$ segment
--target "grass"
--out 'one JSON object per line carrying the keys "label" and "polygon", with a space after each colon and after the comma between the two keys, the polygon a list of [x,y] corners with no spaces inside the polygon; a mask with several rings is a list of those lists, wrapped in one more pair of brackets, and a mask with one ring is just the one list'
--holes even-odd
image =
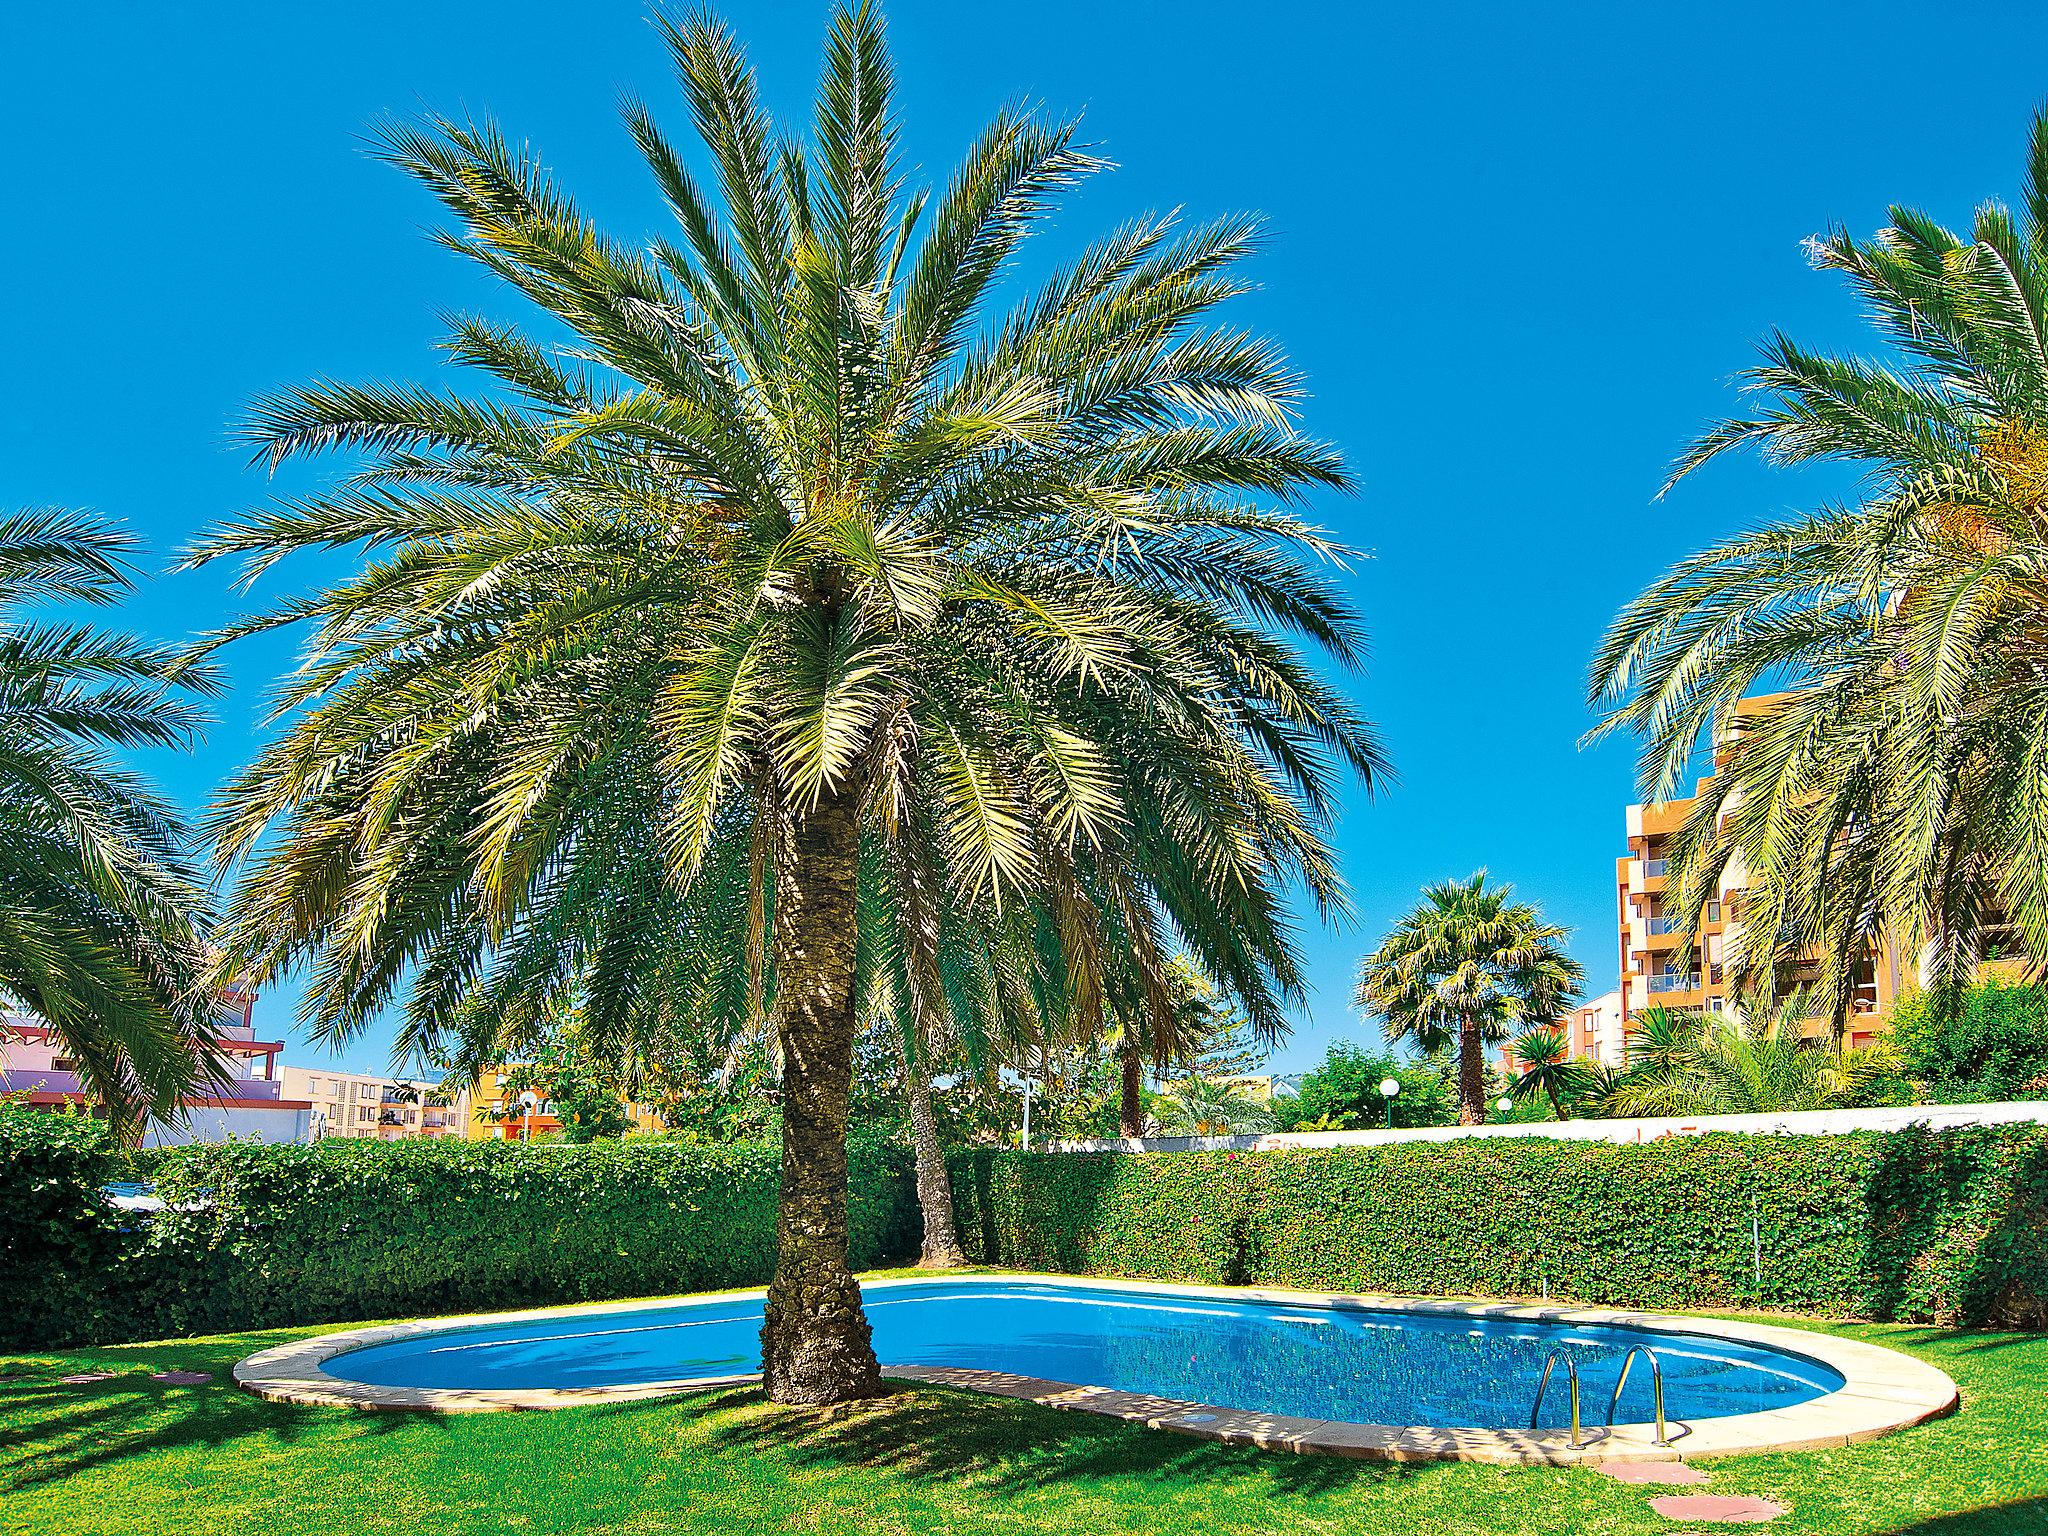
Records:
{"label": "grass", "polygon": [[[2048,1527],[2048,1336],[1949,1332],[1907,1326],[1809,1324],[1909,1351],[1951,1373],[1965,1401],[1956,1416],[1847,1450],[1702,1461],[1713,1482],[1697,1491],[1623,1486],[1591,1470],[1436,1464],[1402,1467],[1227,1448],[1036,1405],[932,1389],[903,1390],[870,1405],[821,1413],[772,1409],[747,1390],[648,1404],[464,1416],[309,1409],[264,1403],[235,1389],[228,1372],[248,1352],[324,1330],[292,1329],[0,1359],[0,1371],[25,1378],[0,1385],[0,1532],[91,1536],[165,1532],[273,1536],[437,1530],[534,1536],[773,1530],[830,1533],[1036,1532],[1054,1536],[1317,1533],[1485,1536],[1675,1532],[1648,1505],[1662,1491],[1764,1494],[1791,1507],[1769,1530],[1852,1536],[2029,1536]],[[149,1379],[166,1368],[214,1372],[212,1385],[179,1388]],[[62,1386],[56,1377],[95,1369],[120,1373],[96,1385]]]}

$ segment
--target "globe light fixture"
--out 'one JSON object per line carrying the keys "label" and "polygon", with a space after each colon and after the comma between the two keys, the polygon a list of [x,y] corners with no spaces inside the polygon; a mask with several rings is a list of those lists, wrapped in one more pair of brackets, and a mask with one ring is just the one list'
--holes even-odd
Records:
{"label": "globe light fixture", "polygon": [[1391,1115],[1393,1098],[1399,1093],[1401,1085],[1397,1079],[1389,1077],[1383,1079],[1379,1085],[1379,1090],[1385,1103],[1386,1127],[1388,1131],[1392,1129]]}

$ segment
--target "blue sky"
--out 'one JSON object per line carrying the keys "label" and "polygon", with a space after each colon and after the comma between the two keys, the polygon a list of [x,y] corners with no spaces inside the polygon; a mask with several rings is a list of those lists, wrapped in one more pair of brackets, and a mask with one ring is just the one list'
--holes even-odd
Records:
{"label": "blue sky", "polygon": [[[1241,320],[1281,337],[1312,381],[1311,427],[1343,445],[1364,489],[1317,514],[1370,558],[1351,579],[1375,644],[1358,696],[1382,728],[1401,781],[1373,802],[1354,795],[1337,835],[1359,916],[1349,932],[1305,932],[1316,993],[1281,1064],[1310,1065],[1330,1039],[1371,1034],[1346,1005],[1355,958],[1426,882],[1486,866],[1569,926],[1594,991],[1615,980],[1611,876],[1633,773],[1625,746],[1579,750],[1585,662],[1614,609],[1672,558],[1821,491],[1811,479],[1722,464],[1653,506],[1664,466],[1689,435],[1736,403],[1729,379],[1773,325],[1817,346],[1862,345],[1850,300],[1805,265],[1799,241],[1834,222],[1868,233],[1898,201],[1961,223],[1978,200],[2015,191],[2028,116],[2048,91],[2048,12],[2026,5],[1961,26],[1898,5],[1240,5],[898,1],[889,8],[911,156],[939,177],[976,126],[1007,100],[1072,115],[1120,166],[1074,201],[1045,241],[1050,254],[1140,210],[1262,211],[1272,232]],[[253,396],[316,376],[448,382],[433,345],[437,312],[465,306],[512,318],[519,308],[423,239],[435,209],[362,146],[375,122],[425,111],[489,114],[538,149],[588,209],[629,240],[662,232],[662,214],[614,111],[625,90],[680,113],[639,0],[410,2],[327,8],[240,3],[6,7],[0,18],[0,139],[11,155],[0,272],[7,336],[0,386],[0,503],[87,505],[129,521],[163,562],[196,531],[271,491],[231,445],[232,426]],[[291,660],[287,643],[233,652],[234,689],[201,751],[149,764],[174,797],[196,808],[253,747],[265,681]],[[782,113],[806,109],[825,9],[813,3],[728,5]],[[221,571],[153,580],[126,616],[141,631],[176,637],[240,611]],[[258,1020],[293,1039],[289,988],[263,999]],[[342,1053],[348,1065],[381,1067],[388,1042],[369,1035]]]}

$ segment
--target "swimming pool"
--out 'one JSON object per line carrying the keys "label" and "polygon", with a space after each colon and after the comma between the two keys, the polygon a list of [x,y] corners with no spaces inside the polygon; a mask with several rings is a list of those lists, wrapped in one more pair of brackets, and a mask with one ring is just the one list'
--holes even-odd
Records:
{"label": "swimming pool", "polygon": [[[1668,1417],[1694,1419],[1789,1407],[1840,1389],[1843,1375],[1813,1360],[1736,1341],[1682,1339],[1637,1329],[1204,1299],[1142,1290],[1110,1291],[1044,1282],[945,1284],[865,1296],[876,1352],[885,1365],[992,1370],[1255,1412],[1370,1423],[1527,1428],[1543,1365],[1554,1348],[1573,1357],[1589,1404],[1597,1394],[1601,1418],[1630,1346],[1652,1346],[1663,1369]],[[372,1346],[330,1359],[326,1369],[339,1378],[377,1386],[470,1389],[583,1388],[741,1375],[759,1370],[760,1301],[748,1298],[449,1331]],[[1637,1363],[1615,1416],[1618,1422],[1646,1422],[1652,1415],[1650,1372]],[[1563,1429],[1570,1421],[1562,1363],[1536,1426]]]}
{"label": "swimming pool", "polygon": [[[1860,1408],[1864,1433],[1943,1412],[1955,1399],[1948,1379],[1901,1354],[1826,1335],[1706,1320],[1395,1298],[1357,1298],[1065,1278],[991,1276],[873,1282],[863,1288],[877,1354],[889,1374],[1028,1397],[1199,1433],[1374,1455],[1378,1430],[1436,1454],[1539,1460],[1571,1447],[1567,1361],[1577,1369],[1586,1437],[1615,1452],[1672,1455],[1648,1431],[1609,1434],[1609,1405],[1631,1348],[1647,1347],[1661,1370],[1666,1418],[1688,1453],[1761,1446],[1766,1431],[1819,1431],[1818,1443],[1847,1443],[1846,1409]],[[402,1325],[316,1338],[250,1358],[235,1374],[249,1389],[290,1400],[421,1407],[539,1406],[650,1395],[757,1373],[760,1292]],[[1614,1425],[1646,1427],[1653,1421],[1652,1372],[1640,1354],[1611,1415]],[[1560,1361],[1539,1409],[1537,1386],[1553,1353]]]}

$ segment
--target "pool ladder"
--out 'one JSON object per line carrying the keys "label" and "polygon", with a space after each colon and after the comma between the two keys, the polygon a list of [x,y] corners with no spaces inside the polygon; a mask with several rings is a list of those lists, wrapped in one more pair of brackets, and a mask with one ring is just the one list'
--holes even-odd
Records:
{"label": "pool ladder", "polygon": [[[1607,1409],[1606,1424],[1611,1428],[1634,1360],[1639,1353],[1649,1362],[1652,1378],[1656,1435],[1652,1443],[1660,1448],[1670,1446],[1665,1414],[1663,1377],[1660,1362],[1652,1349],[1637,1344],[1628,1350]],[[1555,1365],[1562,1359],[1567,1371],[1570,1411],[1570,1447],[1582,1448],[1580,1384],[1575,1358],[1564,1349],[1554,1349],[1545,1361],[1528,1425],[1532,1431],[1537,1427],[1542,1406]]]}

